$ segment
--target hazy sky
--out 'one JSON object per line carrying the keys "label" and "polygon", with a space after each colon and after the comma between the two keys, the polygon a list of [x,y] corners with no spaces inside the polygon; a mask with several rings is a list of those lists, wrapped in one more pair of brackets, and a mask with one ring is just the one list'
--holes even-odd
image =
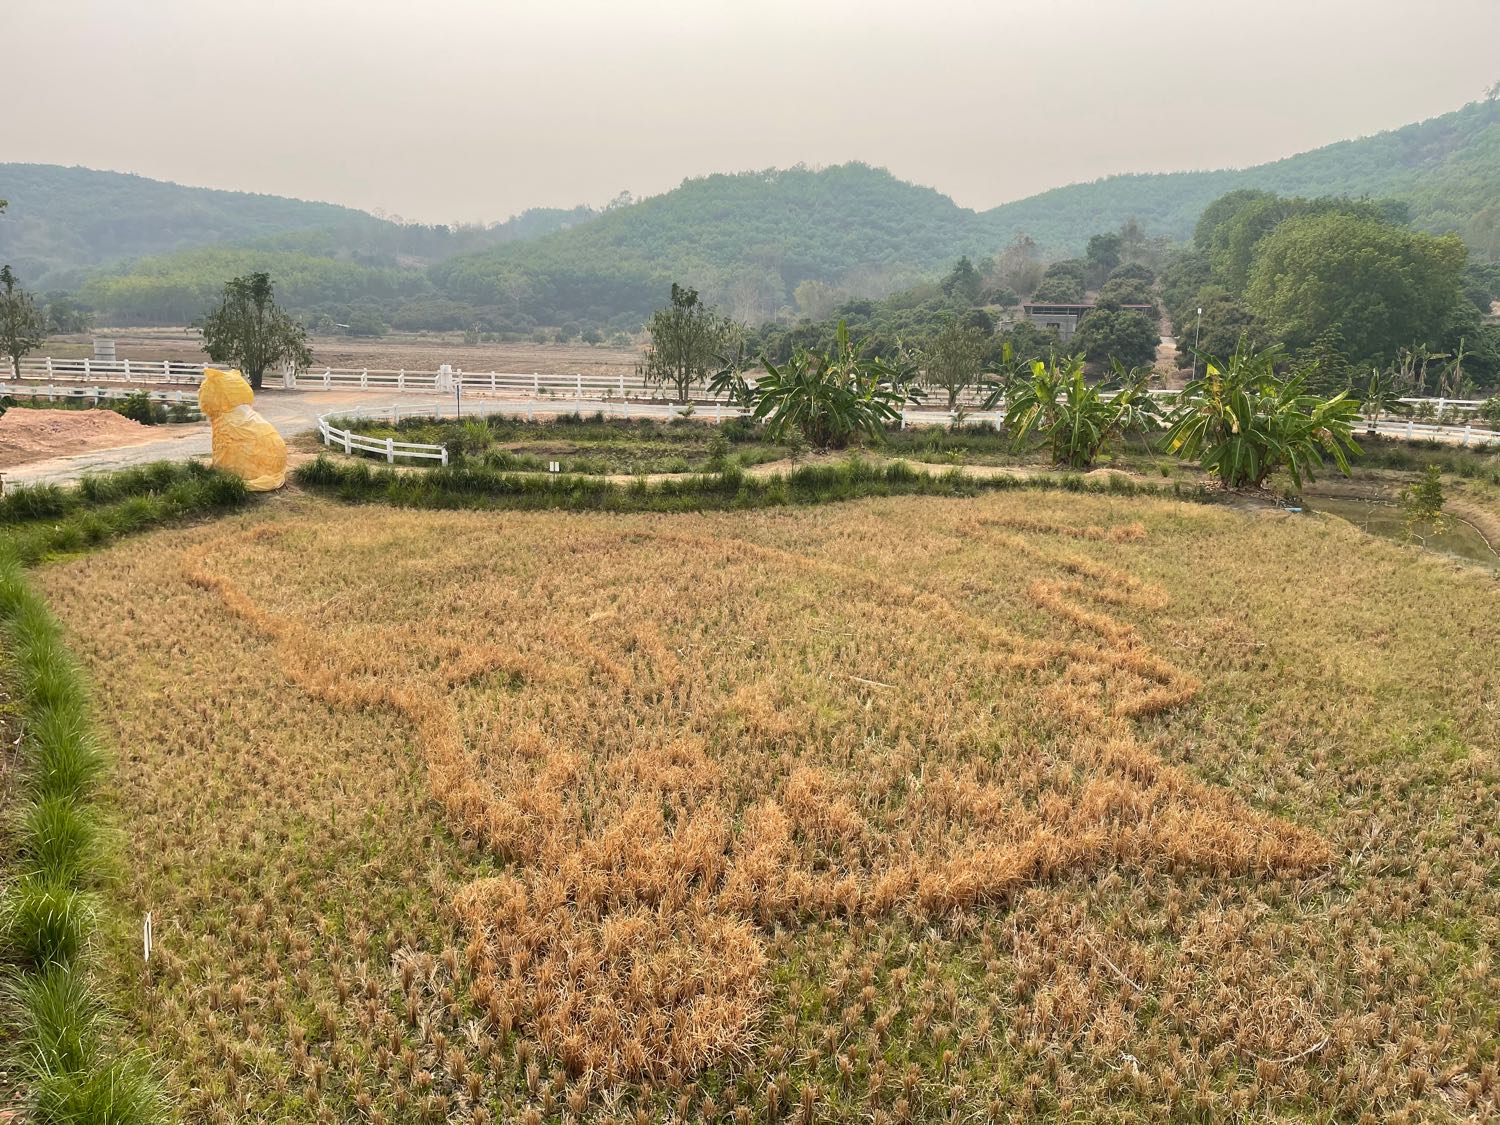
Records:
{"label": "hazy sky", "polygon": [[532,205],[601,204],[622,189],[651,195],[704,172],[865,160],[979,208],[1106,173],[1246,165],[1429,117],[1475,99],[1500,76],[1500,0],[909,0],[235,0],[0,0],[9,109],[0,118],[0,160],[77,164],[202,185],[325,199],[426,221],[495,220]]}

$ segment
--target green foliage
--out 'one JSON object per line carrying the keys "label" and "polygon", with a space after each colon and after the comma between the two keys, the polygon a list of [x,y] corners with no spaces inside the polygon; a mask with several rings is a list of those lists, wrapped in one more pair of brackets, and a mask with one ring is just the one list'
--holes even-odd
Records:
{"label": "green foliage", "polygon": [[808,279],[851,291],[886,293],[967,254],[974,257],[993,249],[993,238],[980,217],[935,191],[903,183],[884,171],[853,163],[816,171],[798,168],[689,179],[673,191],[607,213],[596,220],[528,243],[508,245],[443,262],[430,271],[434,283],[449,297],[481,304],[497,302],[509,284],[518,288],[518,309],[542,321],[638,322],[651,312],[656,295],[675,279],[689,284],[735,319],[760,324],[791,303],[796,288]]}
{"label": "green foliage", "polygon": [[[537,237],[590,219],[596,213],[586,207],[568,209],[538,208],[492,225],[434,226],[382,219],[351,208],[266,195],[181,186],[131,175],[38,164],[2,164],[0,180],[16,204],[0,231],[0,260],[12,262],[48,289],[76,289],[86,270],[131,260],[152,259],[148,272],[190,273],[208,280],[207,298],[173,323],[182,323],[199,313],[225,277],[266,269],[287,282],[284,297],[301,309],[306,291],[294,283],[287,258],[317,259],[395,270],[399,260],[428,262],[508,241]],[[189,266],[192,252],[214,246],[215,253],[285,255],[278,263],[240,259],[212,270]],[[404,270],[416,284],[426,284],[420,270]]]}
{"label": "green foliage", "polygon": [[1406,537],[1408,541],[1419,538],[1424,546],[1429,535],[1440,535],[1446,528],[1444,509],[1445,500],[1441,480],[1441,469],[1436,464],[1429,464],[1418,481],[1403,488],[1400,494],[1400,500]]}
{"label": "green foliage", "polygon": [[1327,400],[1306,393],[1302,374],[1281,378],[1276,370],[1280,354],[1276,349],[1257,351],[1244,347],[1237,349],[1227,363],[1208,358],[1204,375],[1185,386],[1167,436],[1168,448],[1185,458],[1197,461],[1229,488],[1261,487],[1271,474],[1284,468],[1298,487],[1313,479],[1327,456],[1347,475],[1349,454],[1360,452],[1351,432],[1359,407],[1344,391]]}
{"label": "green foliage", "polygon": [[0,352],[9,357],[13,373],[19,375],[19,361],[46,337],[46,317],[39,311],[31,294],[19,286],[9,265],[0,266]]}
{"label": "green foliage", "polygon": [[911,393],[908,373],[886,360],[860,356],[860,347],[852,342],[846,324],[839,324],[833,349],[821,354],[798,348],[789,360],[779,366],[763,359],[765,373],[756,383],[754,418],[766,424],[771,435],[778,438],[795,429],[814,447],[820,449],[843,448],[853,439],[877,436],[887,424],[897,421]]}
{"label": "green foliage", "polygon": [[1038,285],[1031,298],[1033,302],[1068,304],[1083,303],[1086,293],[1083,283],[1071,277],[1060,276],[1044,278]]}
{"label": "green foliage", "polygon": [[692,387],[703,382],[710,372],[719,369],[736,329],[735,325],[716,311],[700,302],[697,290],[673,282],[670,291],[670,303],[652,314],[645,327],[650,339],[637,372],[648,385],[673,388],[678,401],[687,401]]}
{"label": "green foliage", "polygon": [[1348,345],[1350,359],[1363,366],[1381,363],[1413,341],[1437,343],[1462,308],[1474,313],[1459,288],[1466,250],[1457,237],[1433,237],[1366,217],[1334,212],[1288,218],[1263,238],[1256,252],[1245,299],[1272,337],[1292,348],[1306,347],[1331,326],[1338,325]]}
{"label": "green foliage", "polygon": [[1115,360],[1128,367],[1148,366],[1153,363],[1160,337],[1154,320],[1148,315],[1132,310],[1098,307],[1084,317],[1071,343],[1090,364],[1103,365]]}
{"label": "green foliage", "polygon": [[166,405],[153,400],[147,391],[136,391],[116,403],[112,403],[109,408],[125,417],[146,425],[155,425],[167,421],[168,413]]}
{"label": "green foliage", "polygon": [[953,269],[941,282],[942,291],[946,296],[965,303],[972,304],[978,300],[983,288],[983,279],[967,256],[962,256]]}
{"label": "green foliage", "polygon": [[1143,430],[1155,420],[1155,408],[1148,391],[1148,372],[1128,372],[1117,366],[1114,380],[1091,385],[1086,381],[1083,357],[1074,355],[1059,361],[1033,363],[1029,376],[1015,381],[1009,390],[1004,424],[1018,446],[1033,432],[1039,433],[1049,445],[1053,463],[1080,470],[1091,468],[1107,443],[1133,430]]}
{"label": "green foliage", "polygon": [[1054,189],[984,213],[996,246],[1023,231],[1033,237],[1045,255],[1082,252],[1087,233],[1115,227],[1133,217],[1153,233],[1184,241],[1193,235],[1196,222],[1210,204],[1227,193],[1247,189],[1294,195],[1392,199],[1407,205],[1413,225],[1424,231],[1458,233],[1479,252],[1500,258],[1500,116],[1478,102],[1438,117],[1369,137],[1340,142],[1274,162],[1239,170],[1113,176]]}
{"label": "green foliage", "polygon": [[237,366],[253,388],[260,390],[265,370],[275,364],[288,363],[300,370],[312,360],[306,340],[306,329],[276,303],[273,284],[268,274],[258,272],[233,279],[225,284],[220,302],[207,315],[202,322],[203,346],[213,362]]}
{"label": "green foliage", "polygon": [[1360,412],[1367,422],[1367,433],[1376,434],[1376,425],[1384,416],[1409,414],[1410,407],[1402,401],[1403,389],[1391,373],[1372,372],[1361,388]]}
{"label": "green foliage", "polygon": [[920,350],[925,384],[942,391],[946,397],[947,408],[950,412],[956,409],[959,397],[966,390],[978,384],[985,356],[985,339],[987,335],[974,326],[952,318]]}

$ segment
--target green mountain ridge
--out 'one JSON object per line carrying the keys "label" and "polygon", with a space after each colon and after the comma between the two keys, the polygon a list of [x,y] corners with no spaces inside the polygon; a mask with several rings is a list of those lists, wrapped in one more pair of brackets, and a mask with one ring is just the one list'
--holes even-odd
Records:
{"label": "green mountain ridge", "polygon": [[1045,252],[1061,255],[1077,254],[1089,233],[1114,228],[1134,217],[1152,234],[1186,241],[1205,205],[1221,195],[1240,188],[1256,188],[1294,196],[1344,195],[1397,198],[1411,205],[1413,225],[1429,231],[1459,233],[1473,249],[1489,257],[1500,257],[1500,104],[1477,102],[1447,114],[1372,136],[1341,141],[1272,162],[1240,169],[1118,175],[1060,187],[983,212],[996,238],[1007,239],[1023,232],[1031,235]]}
{"label": "green mountain ridge", "polygon": [[1186,240],[1206,204],[1235,188],[1259,188],[1285,195],[1393,197],[1407,204],[1415,228],[1461,234],[1477,256],[1500,259],[1500,106],[1488,101],[1375,136],[1348,140],[1247,169],[1122,175],[1061,187],[984,211],[965,209],[934,188],[914,186],[865,163],[719,174],[690,179],[669,192],[605,210],[537,209],[491,227],[402,225],[336,205],[164,184],[137,176],[35,165],[0,165],[0,197],[11,198],[11,211],[0,219],[0,253],[33,288],[79,289],[107,323],[170,323],[193,318],[234,271],[269,269],[288,305],[302,312],[341,320],[360,309],[400,328],[453,328],[479,324],[516,332],[547,324],[634,328],[679,280],[741,320],[777,317],[793,304],[798,284],[818,281],[850,295],[880,296],[946,270],[961,254],[978,259],[997,253],[1018,234],[1028,234],[1048,258],[1078,254],[1090,235],[1135,219],[1149,236]]}

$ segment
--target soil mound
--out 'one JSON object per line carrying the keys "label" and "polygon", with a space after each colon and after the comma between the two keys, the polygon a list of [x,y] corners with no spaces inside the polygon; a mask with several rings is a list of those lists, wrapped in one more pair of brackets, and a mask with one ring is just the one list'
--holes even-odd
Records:
{"label": "soil mound", "polygon": [[59,410],[12,408],[0,417],[0,468],[11,467],[38,460],[115,446],[138,444],[156,436],[151,428],[109,410]]}

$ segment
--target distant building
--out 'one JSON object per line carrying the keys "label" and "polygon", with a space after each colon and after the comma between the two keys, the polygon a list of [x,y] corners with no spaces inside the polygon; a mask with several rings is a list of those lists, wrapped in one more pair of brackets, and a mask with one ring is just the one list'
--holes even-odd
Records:
{"label": "distant building", "polygon": [[[1046,302],[1024,302],[1022,308],[1029,322],[1042,329],[1053,328],[1057,330],[1061,342],[1066,343],[1071,340],[1083,318],[1096,307],[1094,302],[1072,303]],[[1122,305],[1122,309],[1147,313],[1151,312],[1151,305]]]}

